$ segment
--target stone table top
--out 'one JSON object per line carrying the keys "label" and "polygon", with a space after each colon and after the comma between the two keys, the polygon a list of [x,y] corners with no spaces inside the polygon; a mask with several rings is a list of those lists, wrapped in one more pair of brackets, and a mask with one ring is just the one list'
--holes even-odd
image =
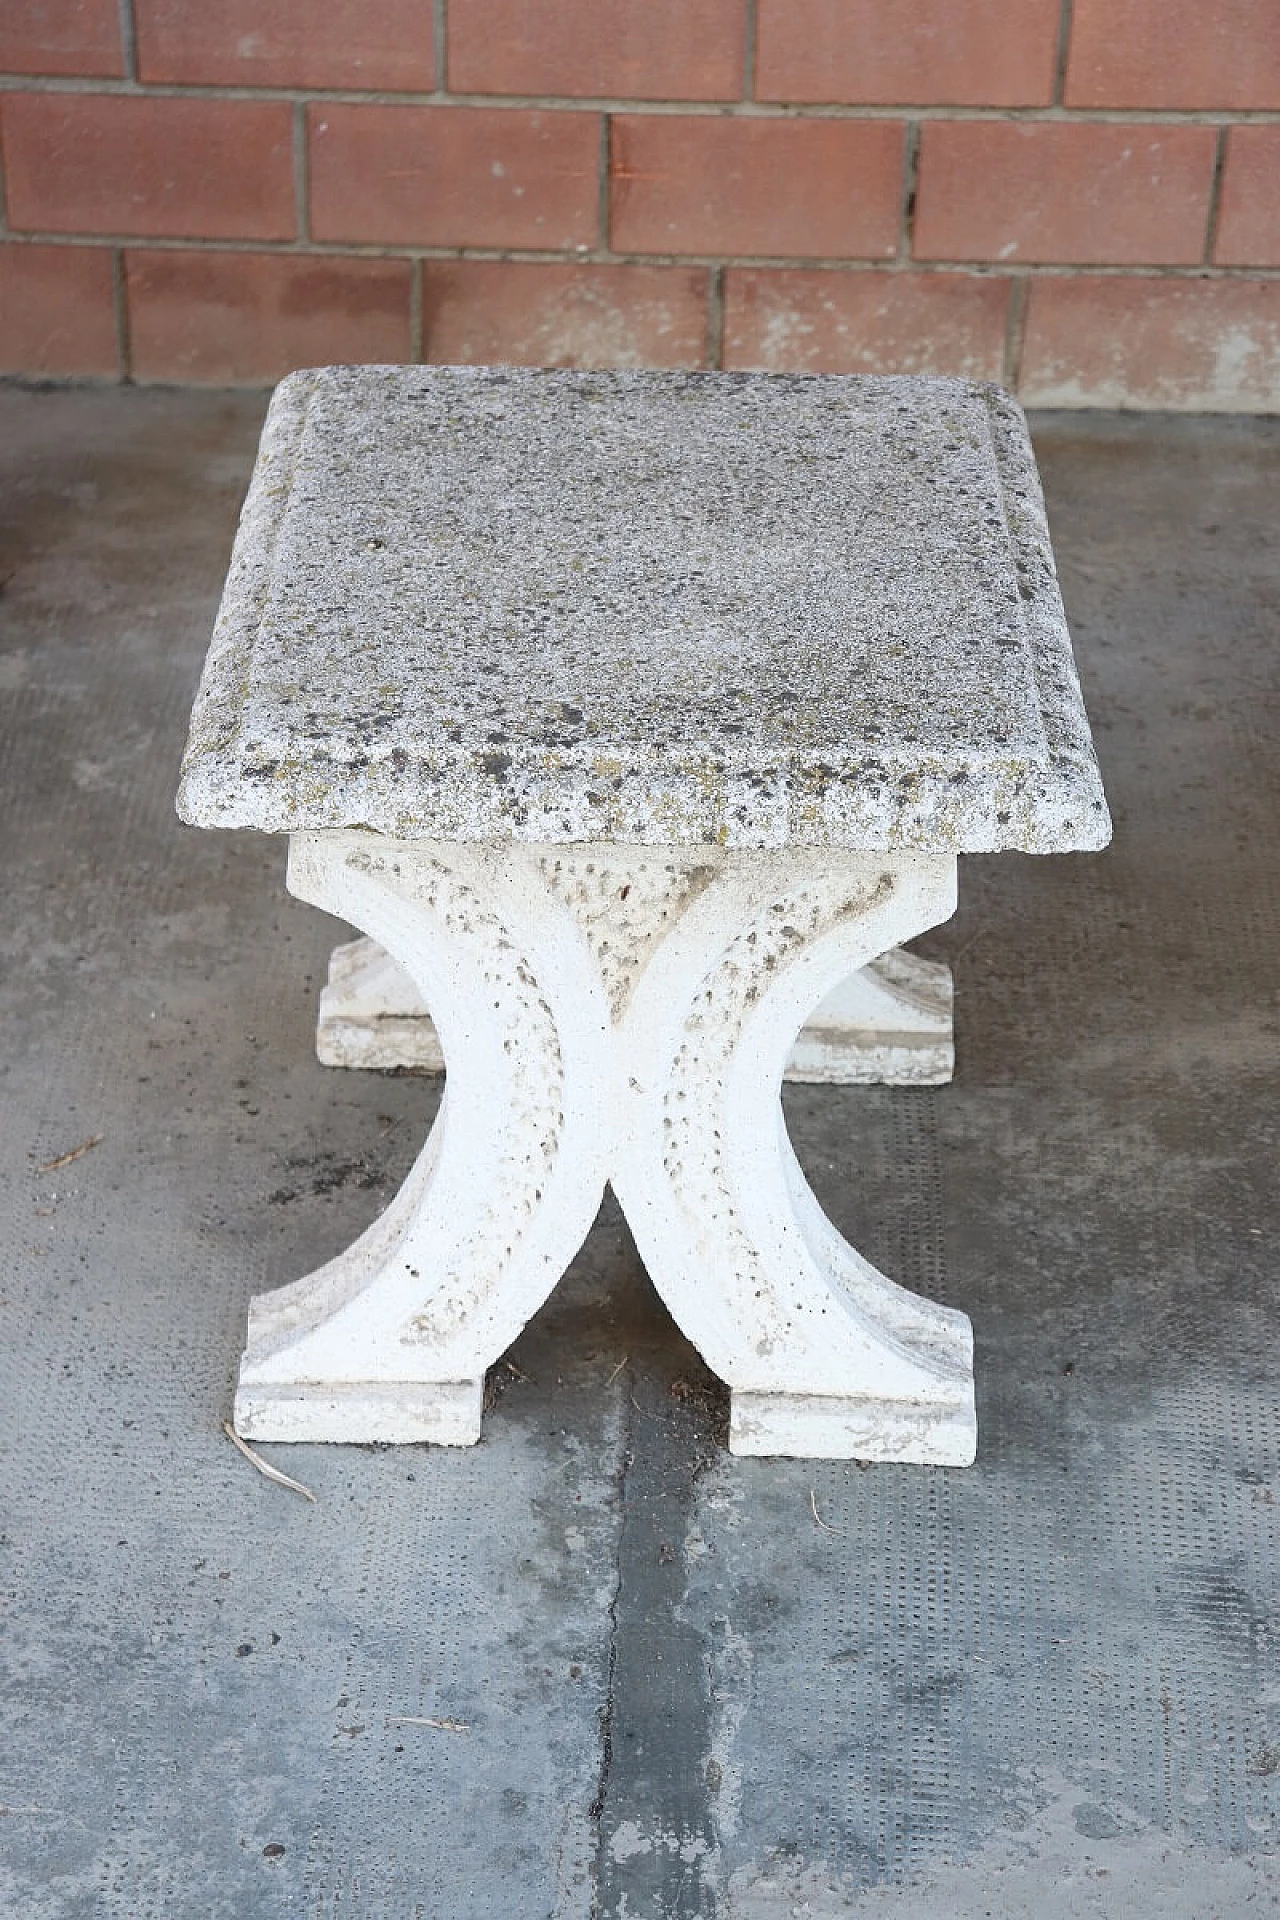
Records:
{"label": "stone table top", "polygon": [[955,379],[340,366],[291,375],[272,402],[192,723],[178,810],[196,825],[286,830],[364,827],[401,838],[1045,852],[1103,846],[1111,830],[1060,601],[1035,463],[1021,409],[1000,390]]}

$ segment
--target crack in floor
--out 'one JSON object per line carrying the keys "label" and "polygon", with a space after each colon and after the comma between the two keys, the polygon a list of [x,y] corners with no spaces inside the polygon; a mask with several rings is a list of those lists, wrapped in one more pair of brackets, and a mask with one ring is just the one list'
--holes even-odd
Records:
{"label": "crack in floor", "polygon": [[[609,1632],[605,1703],[600,1712],[601,1762],[596,1794],[588,1810],[592,1821],[600,1823],[607,1802],[613,1763],[613,1723],[617,1667],[618,1618],[622,1589],[622,1557],[619,1553],[615,1583],[608,1610]],[[634,1420],[629,1413],[624,1423],[621,1459],[616,1475],[617,1499],[620,1513],[625,1516],[627,1479],[633,1456]],[[598,1915],[599,1847],[602,1843],[598,1838],[596,1887],[593,1896],[592,1920]],[[629,1405],[633,1406],[629,1375],[624,1372],[623,1378],[627,1388]]]}
{"label": "crack in floor", "polygon": [[671,1330],[668,1338],[633,1369],[626,1386],[631,1408],[619,1490],[622,1508],[618,1547],[618,1577],[611,1617],[608,1693],[602,1723],[601,1790],[592,1812],[598,1823],[592,1920],[615,1920],[637,1912],[655,1920],[712,1920],[719,1910],[717,1891],[719,1849],[707,1772],[712,1733],[706,1638],[684,1612],[687,1584],[687,1547],[699,1481],[717,1455],[717,1431],[723,1427],[725,1393]]}

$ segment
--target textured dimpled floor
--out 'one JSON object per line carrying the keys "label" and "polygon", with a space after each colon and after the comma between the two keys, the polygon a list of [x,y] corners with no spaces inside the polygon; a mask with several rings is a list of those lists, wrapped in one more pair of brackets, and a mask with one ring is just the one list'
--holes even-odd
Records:
{"label": "textured dimpled floor", "polygon": [[9,830],[0,1060],[0,1915],[5,1920],[524,1920],[790,1919],[1229,1920],[1280,1910],[1280,1447],[1276,1415],[1280,882],[1274,502],[1280,423],[1056,416],[1032,420],[1067,605],[1117,831],[1105,855],[962,860],[960,914],[925,943],[956,970],[958,1077],[943,1089],[789,1090],[785,1108],[798,1152],[838,1227],[903,1283],[966,1309],[976,1324],[980,1457],[969,1471],[729,1459],[722,1395],[663,1316],[611,1206],[553,1300],[491,1377],[483,1442],[470,1451],[262,1447],[316,1502],[263,1480],[223,1437],[250,1293],[294,1277],[350,1241],[407,1170],[437,1096],[427,1080],[324,1070],[313,1059],[315,1000],[339,926],[285,896],[282,840],[184,829],[171,810],[186,721],[263,415],[256,395],[0,391],[0,775]]}

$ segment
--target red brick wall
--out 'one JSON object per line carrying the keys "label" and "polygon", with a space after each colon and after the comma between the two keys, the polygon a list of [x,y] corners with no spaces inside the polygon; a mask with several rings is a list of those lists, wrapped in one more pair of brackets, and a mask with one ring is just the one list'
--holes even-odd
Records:
{"label": "red brick wall", "polygon": [[1280,0],[0,0],[0,368],[33,375],[260,383],[297,364],[356,359],[945,371],[1004,380],[1032,403],[1280,409]]}

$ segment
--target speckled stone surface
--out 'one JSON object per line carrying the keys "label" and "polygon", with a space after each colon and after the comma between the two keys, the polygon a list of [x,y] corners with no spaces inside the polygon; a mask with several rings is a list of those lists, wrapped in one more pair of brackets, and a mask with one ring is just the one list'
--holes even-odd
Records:
{"label": "speckled stone surface", "polygon": [[178,810],[196,825],[287,830],[362,826],[404,838],[1046,852],[1105,845],[1111,831],[1059,596],[1033,453],[1020,409],[999,390],[957,380],[446,368],[330,368],[291,375],[273,399],[193,720]]}

